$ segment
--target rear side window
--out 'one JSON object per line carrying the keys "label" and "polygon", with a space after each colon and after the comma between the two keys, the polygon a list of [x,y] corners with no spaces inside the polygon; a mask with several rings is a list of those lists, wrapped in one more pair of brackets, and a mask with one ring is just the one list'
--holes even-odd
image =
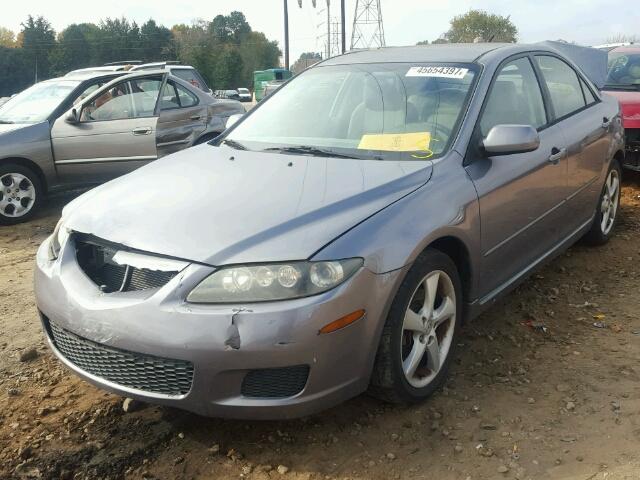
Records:
{"label": "rear side window", "polygon": [[532,66],[528,58],[520,58],[506,64],[498,74],[491,89],[480,123],[481,134],[485,137],[494,126],[503,124],[530,125],[537,129],[545,125],[547,121],[542,94]]}
{"label": "rear side window", "polygon": [[555,57],[542,55],[536,57],[551,98],[555,113],[556,118],[561,118],[569,115],[583,108],[586,104],[579,78],[575,70],[563,61]]}
{"label": "rear side window", "polygon": [[192,85],[204,91],[208,91],[208,87],[203,79],[195,69],[189,68],[180,68],[176,69],[172,69],[171,73],[179,78],[188,82]]}

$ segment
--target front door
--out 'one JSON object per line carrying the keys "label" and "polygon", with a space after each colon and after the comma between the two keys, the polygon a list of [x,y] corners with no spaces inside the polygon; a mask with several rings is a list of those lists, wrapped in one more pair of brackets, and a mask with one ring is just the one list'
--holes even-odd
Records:
{"label": "front door", "polygon": [[549,250],[561,238],[562,232],[557,223],[567,194],[567,168],[566,149],[563,134],[557,126],[550,126],[541,90],[529,56],[524,56],[507,62],[500,70],[495,78],[476,129],[474,145],[479,144],[493,126],[506,124],[521,125],[530,125],[538,130],[540,138],[540,147],[532,152],[488,157],[480,148],[472,147],[466,160],[466,169],[476,188],[479,199],[481,223],[482,272],[480,282],[481,294],[485,297],[497,292]]}
{"label": "front door", "polygon": [[70,124],[64,116],[57,119],[51,130],[54,160],[59,177],[66,183],[93,183],[102,182],[128,172],[157,158],[156,139],[156,129],[157,123],[156,106],[162,80],[162,76],[149,76],[123,81],[105,89],[101,89],[76,108],[78,121]]}

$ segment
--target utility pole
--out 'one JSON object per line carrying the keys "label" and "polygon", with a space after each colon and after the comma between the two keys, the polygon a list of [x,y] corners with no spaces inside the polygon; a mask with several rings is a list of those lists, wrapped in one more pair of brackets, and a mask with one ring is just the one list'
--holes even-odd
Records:
{"label": "utility pole", "polygon": [[284,17],[285,39],[285,68],[288,70],[290,66],[289,63],[289,33],[288,10],[288,0],[284,0]]}
{"label": "utility pole", "polygon": [[346,39],[345,16],[345,0],[341,0],[341,52],[343,55],[346,51]]}
{"label": "utility pole", "polygon": [[331,29],[330,24],[331,26],[330,7],[330,0],[326,0],[327,6],[327,54],[326,58],[330,58],[331,56]]}

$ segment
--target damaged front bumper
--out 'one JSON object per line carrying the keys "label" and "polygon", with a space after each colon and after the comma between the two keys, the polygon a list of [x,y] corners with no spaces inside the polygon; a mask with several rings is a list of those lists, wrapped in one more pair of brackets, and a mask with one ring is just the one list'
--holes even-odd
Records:
{"label": "damaged front bumper", "polygon": [[[310,414],[337,404],[364,391],[367,387],[388,305],[403,274],[403,269],[378,276],[364,267],[345,284],[321,295],[293,300],[242,305],[194,305],[184,300],[193,287],[214,271],[213,267],[191,263],[162,287],[148,290],[104,293],[77,264],[74,243],[72,238],[66,244],[56,261],[49,261],[47,240],[38,250],[35,283],[37,305],[42,317],[49,345],[60,360],[84,379],[108,391],[149,402],[174,406],[208,416],[262,419],[291,418]],[[319,334],[321,327],[360,308],[367,314],[351,325],[329,334]]]}

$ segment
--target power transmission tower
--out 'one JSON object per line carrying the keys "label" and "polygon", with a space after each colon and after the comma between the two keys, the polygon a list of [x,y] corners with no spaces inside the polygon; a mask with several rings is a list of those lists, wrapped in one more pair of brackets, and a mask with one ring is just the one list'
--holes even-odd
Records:
{"label": "power transmission tower", "polygon": [[385,40],[380,0],[357,0],[356,5],[352,32],[351,49],[362,48],[385,47]]}
{"label": "power transmission tower", "polygon": [[331,26],[329,38],[330,38],[329,58],[335,56],[342,54],[341,47],[341,21],[339,17],[331,17]]}
{"label": "power transmission tower", "polygon": [[[345,0],[340,0],[340,19],[331,16],[331,0],[326,0],[326,10],[322,11],[326,13],[326,31],[325,54],[327,58],[344,53],[345,49],[345,44],[344,27],[345,17],[344,13],[345,7]],[[311,0],[313,8],[317,8],[317,0]],[[303,4],[303,0],[298,0],[299,7],[302,8]]]}

